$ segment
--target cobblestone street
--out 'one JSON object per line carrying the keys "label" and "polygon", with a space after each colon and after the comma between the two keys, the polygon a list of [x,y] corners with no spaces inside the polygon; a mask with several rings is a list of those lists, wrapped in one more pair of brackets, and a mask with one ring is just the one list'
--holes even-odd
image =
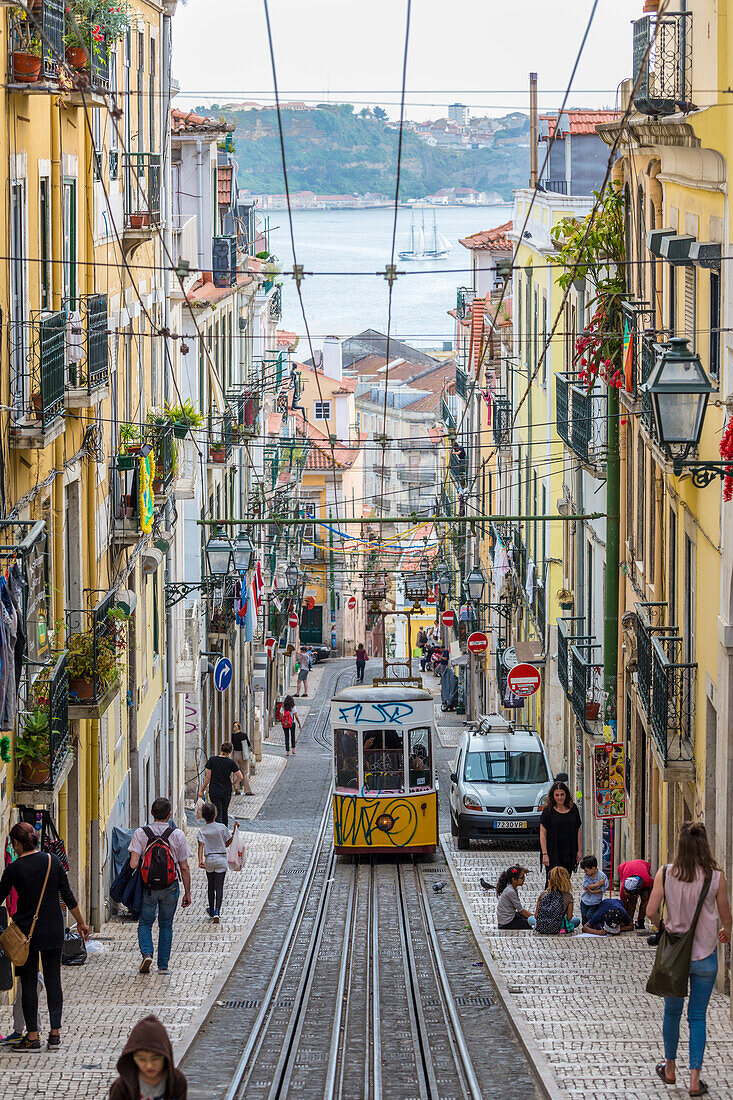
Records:
{"label": "cobblestone street", "polygon": [[[631,933],[616,937],[593,937],[576,934],[565,937],[541,937],[530,932],[497,930],[496,895],[481,888],[480,877],[495,883],[500,872],[516,862],[530,869],[520,897],[531,912],[545,881],[535,847],[489,849],[485,843],[472,841],[470,851],[458,851],[454,840],[446,833],[440,839],[451,869],[474,916],[483,944],[505,984],[511,1016],[541,1048],[564,1096],[587,1100],[637,1100],[688,1095],[687,1026],[683,1017],[678,1066],[678,1086],[664,1091],[653,1069],[663,1054],[661,1028],[663,1001],[644,992],[654,953],[642,936]],[[714,991],[707,1018],[707,1043],[702,1078],[709,1084],[711,1097],[733,1097],[730,1081],[733,1039],[727,998]],[[575,908],[579,911],[580,875],[574,875]]]}

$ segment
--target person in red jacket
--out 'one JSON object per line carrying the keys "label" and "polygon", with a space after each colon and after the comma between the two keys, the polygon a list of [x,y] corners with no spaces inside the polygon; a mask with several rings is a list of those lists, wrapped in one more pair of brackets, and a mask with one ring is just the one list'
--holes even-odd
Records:
{"label": "person in red jacket", "polygon": [[121,1055],[117,1062],[118,1078],[111,1086],[108,1100],[187,1100],[187,1081],[182,1072],[175,1067],[171,1042],[165,1027],[157,1017],[149,1015],[140,1020],[132,1030]]}
{"label": "person in red jacket", "polygon": [[626,861],[618,866],[619,881],[621,885],[620,898],[630,919],[633,921],[636,908],[638,901],[639,909],[635,927],[639,930],[644,930],[647,905],[654,882],[649,862],[639,859]]}

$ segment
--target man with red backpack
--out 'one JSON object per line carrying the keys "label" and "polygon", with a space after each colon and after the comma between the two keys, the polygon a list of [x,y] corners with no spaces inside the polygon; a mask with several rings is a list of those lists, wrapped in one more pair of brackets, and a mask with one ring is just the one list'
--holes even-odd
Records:
{"label": "man with red backpack", "polygon": [[173,922],[179,896],[179,877],[183,884],[184,891],[182,908],[191,904],[190,872],[188,861],[192,854],[185,834],[170,823],[172,809],[169,799],[160,797],[154,801],[151,808],[153,822],[135,830],[129,846],[131,867],[133,871],[138,868],[142,882],[142,903],[138,927],[138,942],[143,957],[138,971],[143,974],[149,973],[153,959],[152,927],[157,915],[159,928],[158,941],[158,972],[167,972],[172,946]]}

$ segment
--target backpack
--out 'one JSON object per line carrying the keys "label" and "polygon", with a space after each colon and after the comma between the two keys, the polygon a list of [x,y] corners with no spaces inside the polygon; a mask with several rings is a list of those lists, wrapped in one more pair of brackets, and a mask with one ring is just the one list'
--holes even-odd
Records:
{"label": "backpack", "polygon": [[292,712],[288,710],[283,710],[281,719],[281,723],[284,729],[289,729],[293,727],[294,723]]}
{"label": "backpack", "polygon": [[165,889],[173,885],[177,879],[177,867],[168,841],[174,830],[174,826],[170,825],[161,835],[156,834],[150,827],[144,825],[143,830],[148,838],[148,843],[144,852],[141,864],[141,878],[145,887],[150,890],[156,890]]}
{"label": "backpack", "polygon": [[562,894],[557,891],[552,891],[545,894],[540,898],[537,913],[535,929],[538,933],[552,935],[558,934],[562,926],[567,907]]}

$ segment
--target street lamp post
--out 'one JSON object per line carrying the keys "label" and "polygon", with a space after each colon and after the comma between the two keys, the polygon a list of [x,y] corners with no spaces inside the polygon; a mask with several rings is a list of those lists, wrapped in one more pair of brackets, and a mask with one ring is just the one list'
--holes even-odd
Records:
{"label": "street lamp post", "polygon": [[[476,564],[465,579],[465,588],[470,601],[479,611],[486,581],[484,574],[479,564]],[[475,719],[478,715],[479,709],[478,658],[477,656],[471,666],[471,718]],[[478,613],[475,621],[478,626],[479,620]]]}

